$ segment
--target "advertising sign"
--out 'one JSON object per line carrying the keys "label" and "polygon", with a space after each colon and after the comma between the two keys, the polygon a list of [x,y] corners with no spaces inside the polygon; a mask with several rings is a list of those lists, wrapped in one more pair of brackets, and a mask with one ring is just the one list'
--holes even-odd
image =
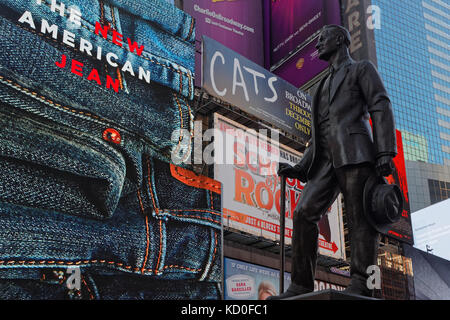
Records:
{"label": "advertising sign", "polygon": [[315,38],[307,44],[295,54],[292,56],[276,69],[272,72],[287,81],[296,87],[301,87],[328,67],[328,62],[319,59],[317,50],[315,46],[317,42],[317,38]]}
{"label": "advertising sign", "polygon": [[[280,234],[279,222],[280,218],[280,180],[276,173],[278,162],[288,163],[294,165],[300,161],[302,154],[275,141],[268,139],[245,127],[220,115],[215,114],[214,129],[226,139],[215,139],[214,151],[216,155],[223,155],[232,152],[233,163],[220,164],[220,159],[215,160],[214,171],[214,179],[222,183],[223,221],[225,226],[258,236],[273,240],[279,240]],[[320,222],[319,253],[338,259],[345,259],[341,202],[339,197]],[[292,216],[301,196],[303,184],[295,179],[287,179],[285,196],[286,202],[286,244],[290,244],[292,236]],[[228,143],[218,143],[224,140]]]}
{"label": "advertising sign", "polygon": [[412,216],[412,225],[414,229],[414,245],[416,248],[426,252],[429,251],[434,255],[450,261],[450,251],[449,247],[450,239],[450,215],[448,214],[450,211],[450,199],[447,199],[420,210],[414,212]]}
{"label": "advertising sign", "polygon": [[240,108],[246,112],[270,123],[274,126],[298,137],[305,143],[309,140],[311,133],[311,97],[275,75],[226,47],[207,37],[203,37],[202,87],[210,94]]}
{"label": "advertising sign", "polygon": [[[219,286],[222,281],[221,184],[210,178],[173,164],[171,151],[182,149],[181,129],[191,132],[193,119],[190,104],[193,98],[194,42],[192,37],[193,21],[187,14],[164,0],[137,1],[59,0],[1,0],[0,5],[0,161],[0,300],[111,299],[182,299],[195,293],[196,299],[219,298]],[[126,272],[136,272],[136,284],[158,273],[159,289],[115,281],[114,290],[106,293],[106,282],[95,287],[87,284],[81,270],[91,266],[92,277],[107,275],[112,279]],[[43,283],[27,275],[39,271],[47,284],[58,282],[59,290],[42,290]],[[189,279],[194,277],[201,280],[207,277],[211,290],[204,290]],[[151,212],[161,213],[158,227],[153,228]],[[173,273],[192,275],[174,280]],[[168,319],[181,318],[179,309],[176,316],[165,314]],[[179,34],[185,30],[184,42],[179,41]],[[144,153],[128,146],[139,146]],[[16,285],[19,276],[22,285]]]}
{"label": "advertising sign", "polygon": [[196,85],[200,87],[201,49],[201,44],[202,36],[205,35],[215,40],[261,66],[264,64],[263,45],[263,23],[262,2],[255,0],[222,0],[218,1],[210,0],[184,0],[183,5],[184,10],[195,18],[196,22],[196,70]]}
{"label": "advertising sign", "polygon": [[[269,296],[279,294],[279,270],[273,269],[225,257],[224,262],[225,294],[225,300],[264,300]],[[314,282],[314,291],[332,289],[340,291],[344,290],[344,287],[316,279]],[[286,288],[290,285],[291,281],[290,273],[284,272],[284,283]]]}
{"label": "advertising sign", "polygon": [[349,30],[351,37],[351,43],[349,51],[353,59],[358,60],[366,59],[369,60],[377,66],[376,48],[375,43],[374,27],[369,22],[372,18],[371,11],[372,5],[370,0],[342,0],[343,26]]}
{"label": "advertising sign", "polygon": [[398,185],[403,193],[404,201],[404,208],[401,219],[393,225],[392,229],[388,231],[388,236],[392,237],[398,240],[411,244],[413,243],[413,235],[411,221],[411,216],[407,182],[404,156],[403,147],[402,136],[400,131],[396,129],[397,149],[398,154],[393,160],[395,169],[393,174],[387,177],[387,181],[392,184],[394,183]]}
{"label": "advertising sign", "polygon": [[270,15],[271,19],[270,23],[271,27],[270,34],[271,38],[270,45],[270,55],[271,66],[275,65],[290,54],[294,50],[313,37],[325,24],[340,24],[340,6],[338,0],[317,0],[313,1],[307,0],[272,0],[270,3]]}

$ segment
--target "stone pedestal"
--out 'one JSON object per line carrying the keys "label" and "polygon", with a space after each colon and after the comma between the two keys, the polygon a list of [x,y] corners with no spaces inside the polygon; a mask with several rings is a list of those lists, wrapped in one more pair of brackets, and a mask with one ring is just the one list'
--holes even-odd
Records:
{"label": "stone pedestal", "polygon": [[284,299],[282,300],[379,300],[379,299],[357,295],[345,293],[344,292],[331,289],[326,289],[328,290],[323,290],[296,296]]}

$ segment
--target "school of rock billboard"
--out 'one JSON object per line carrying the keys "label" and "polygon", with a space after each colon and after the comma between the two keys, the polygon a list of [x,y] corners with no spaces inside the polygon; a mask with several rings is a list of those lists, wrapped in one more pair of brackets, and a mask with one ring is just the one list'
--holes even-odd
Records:
{"label": "school of rock billboard", "polygon": [[[302,154],[259,133],[215,113],[214,128],[216,132],[214,148],[215,152],[214,179],[222,183],[223,222],[224,226],[257,236],[272,240],[280,240],[280,180],[276,173],[279,161],[294,165],[300,161]],[[319,250],[320,254],[339,259],[345,259],[341,202],[339,197],[320,222]],[[286,232],[286,243],[290,245],[292,236],[292,217],[295,209],[301,198],[303,184],[295,179],[287,179],[286,186]],[[231,164],[223,159],[232,159]]]}

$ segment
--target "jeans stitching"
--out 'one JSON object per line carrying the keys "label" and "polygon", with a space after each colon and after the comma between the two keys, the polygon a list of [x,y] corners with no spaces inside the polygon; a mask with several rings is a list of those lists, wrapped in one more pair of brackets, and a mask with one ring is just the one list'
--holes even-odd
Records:
{"label": "jeans stitching", "polygon": [[[85,145],[101,154],[106,158],[109,159],[116,164],[114,167],[106,164],[107,168],[111,170],[115,170],[117,163],[121,161],[121,157],[115,149],[110,149],[109,153],[107,153],[104,147],[100,148],[98,143],[93,143],[92,139],[83,135],[78,134],[80,130],[73,129],[68,130],[64,128],[58,128],[58,130],[47,125],[29,118],[23,121],[25,121],[35,127],[39,125],[42,130],[47,134],[61,136],[62,138],[70,140],[74,134],[77,134],[77,138],[79,143]],[[9,152],[9,149],[3,149],[0,145],[0,150],[6,153]],[[75,133],[72,131],[78,131]]]}
{"label": "jeans stitching", "polygon": [[216,215],[220,217],[222,213],[213,211],[206,209],[166,209],[163,211],[179,211],[177,212],[186,211],[203,212],[212,213],[210,214]]}
{"label": "jeans stitching", "polygon": [[[58,109],[62,109],[63,112],[70,112],[75,115],[80,114],[78,115],[85,116],[91,118],[91,121],[95,122],[108,127],[112,126],[120,129],[123,131],[128,131],[119,124],[113,123],[108,120],[92,114],[87,112],[71,109],[58,103],[52,101],[52,100],[48,99],[44,96],[38,95],[38,93],[30,90],[31,89],[26,88],[15,82],[0,75],[0,83],[3,83],[29,96],[31,94],[35,98],[46,104],[48,104],[52,107]],[[158,148],[152,141],[145,137],[141,137],[145,143],[151,144],[154,148]],[[121,144],[122,144],[124,140],[123,138]]]}
{"label": "jeans stitching", "polygon": [[160,235],[159,242],[159,250],[157,262],[155,270],[156,270],[156,274],[158,274],[160,273],[159,268],[160,268],[160,264],[162,253],[163,244],[162,227],[162,220],[159,220],[159,237]]}
{"label": "jeans stitching", "polygon": [[114,25],[115,30],[117,30],[117,25],[114,12],[113,6],[110,5],[109,7],[110,7],[111,16],[113,27]]}
{"label": "jeans stitching", "polygon": [[146,244],[145,255],[141,270],[141,273],[144,273],[146,262],[147,264],[147,261],[149,253],[149,234],[148,217],[145,213],[144,207],[142,201],[142,200],[139,188],[137,191],[137,193],[139,202],[142,213],[145,217],[146,235]]}
{"label": "jeans stitching", "polygon": [[[0,266],[23,266],[36,265],[44,267],[52,267],[55,265],[78,265],[97,264],[104,265],[104,264],[117,266],[117,267],[135,271],[141,271],[141,268],[134,267],[117,262],[104,260],[95,259],[93,260],[65,261],[47,260],[28,260],[30,261],[21,260],[17,261],[13,260],[7,261],[4,260],[0,261]],[[198,272],[202,270],[201,268],[196,269],[177,265],[170,265],[168,266],[164,266],[163,269],[179,269],[186,270],[192,272]],[[143,270],[151,273],[155,273],[160,272],[153,269],[147,268]]]}
{"label": "jeans stitching", "polygon": [[185,41],[189,41],[188,40],[191,36],[193,31],[194,23],[194,19],[191,18],[191,23],[189,32],[186,38],[185,37]]}
{"label": "jeans stitching", "polygon": [[211,190],[209,190],[210,200],[210,204],[211,210],[214,210],[213,201],[213,195]]}
{"label": "jeans stitching", "polygon": [[82,115],[87,116],[96,120],[104,122],[105,125],[109,125],[109,121],[93,114],[69,108],[53,101],[45,97],[40,95],[36,92],[24,87],[23,87],[15,82],[4,77],[0,75],[0,80],[2,80],[15,87],[19,90],[27,94],[31,94],[37,98],[38,98],[58,108],[61,108],[67,111],[69,111],[75,114],[77,113]]}
{"label": "jeans stitching", "polygon": [[[213,230],[211,230],[210,245],[210,253],[208,261],[206,261],[206,264],[203,272],[199,279],[200,281],[204,281],[208,275],[209,272],[210,274],[211,267],[214,263],[216,256],[218,244],[218,241],[217,232]],[[214,235],[214,243],[212,239]]]}
{"label": "jeans stitching", "polygon": [[179,150],[181,142],[183,137],[181,133],[183,128],[183,113],[181,107],[181,105],[175,94],[174,93],[174,97],[178,107],[180,116],[180,136],[178,142],[178,143],[174,152],[174,154],[177,154]]}
{"label": "jeans stitching", "polygon": [[[191,87],[192,86],[188,85],[188,95],[187,95],[189,99],[192,99],[191,94],[192,96],[191,88]],[[191,83],[192,81],[191,76],[188,72],[186,75],[188,79],[188,84]]]}
{"label": "jeans stitching", "polygon": [[147,172],[148,172],[147,176],[148,184],[148,188],[150,192],[152,202],[154,210],[157,216],[159,213],[159,209],[156,205],[155,198],[154,200],[154,195],[152,190],[151,177],[150,173],[151,173],[150,165],[150,161],[148,156],[146,157],[147,167]]}
{"label": "jeans stitching", "polygon": [[[188,111],[188,125],[190,128],[190,143],[192,142],[192,138],[194,135],[194,130],[193,125],[191,122],[193,117],[191,109],[189,103],[185,100],[184,96],[181,95],[179,98],[183,103],[183,105],[187,107]],[[182,160],[184,161],[188,158],[186,158]],[[189,154],[188,152],[187,154]]]}
{"label": "jeans stitching", "polygon": [[[214,247],[213,256],[211,260],[211,265],[214,264],[214,260],[215,262],[218,246],[218,239],[217,232],[214,232]],[[211,268],[208,269],[211,270]]]}
{"label": "jeans stitching", "polygon": [[[149,158],[148,156],[146,160],[147,164],[147,172],[148,187],[152,201],[153,207],[157,215],[161,214],[160,213],[160,209],[156,204],[155,200],[152,186],[151,181],[151,171]],[[180,212],[184,211],[203,212],[211,213],[212,214],[220,217],[222,213],[204,209],[165,209],[162,211],[167,212]],[[171,215],[179,217],[184,217],[197,218],[199,219],[211,221],[217,223],[221,223],[211,218],[209,218],[191,215],[183,215],[169,214]],[[187,178],[185,179],[198,181],[199,180],[192,179],[185,177]],[[176,170],[177,166],[173,166]],[[203,182],[203,183],[208,184],[207,182]],[[181,173],[178,173],[184,177]],[[216,186],[211,185],[215,188]]]}
{"label": "jeans stitching", "polygon": [[94,296],[90,288],[86,282],[84,277],[82,276],[81,275],[81,280],[82,282],[85,286],[89,294],[89,296],[90,300],[94,300]]}
{"label": "jeans stitching", "polygon": [[[102,24],[105,24],[106,22],[104,12],[104,4],[102,0],[97,1],[99,2],[100,12],[100,20]],[[84,20],[87,22],[89,21]]]}
{"label": "jeans stitching", "polygon": [[[179,149],[181,146],[181,142],[183,139],[182,131],[184,123],[183,120],[183,114],[180,101],[179,100],[176,94],[174,92],[174,97],[179,109],[180,115],[180,135],[177,146],[174,152],[174,154],[178,154]],[[186,156],[180,161],[184,162],[190,156],[190,152],[186,152]],[[189,136],[189,147],[191,146],[192,140],[192,132]],[[190,108],[188,105],[188,111],[190,115],[191,111],[190,113]]]}
{"label": "jeans stitching", "polygon": [[[111,14],[112,24],[114,28],[114,30],[117,30],[117,22],[115,17],[114,10],[113,6],[109,6]],[[124,87],[122,78],[122,74],[121,71],[119,67],[116,68],[116,69],[119,82],[120,87],[123,91]]]}
{"label": "jeans stitching", "polygon": [[[218,224],[220,224],[220,222],[211,218],[203,217],[192,215],[187,215],[171,214],[169,213],[170,216],[172,216],[184,218],[192,218],[204,220],[212,222]],[[167,211],[172,211],[170,210],[164,210]]]}

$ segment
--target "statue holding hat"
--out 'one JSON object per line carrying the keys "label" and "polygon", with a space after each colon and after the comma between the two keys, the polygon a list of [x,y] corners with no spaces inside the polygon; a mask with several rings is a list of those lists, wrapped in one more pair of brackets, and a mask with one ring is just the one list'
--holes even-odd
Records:
{"label": "statue holding hat", "polygon": [[312,136],[301,161],[293,167],[281,162],[277,173],[285,177],[295,178],[306,183],[293,216],[291,284],[285,293],[269,298],[274,299],[288,298],[313,291],[318,248],[319,222],[341,191],[343,195],[347,219],[349,223],[351,260],[350,265],[351,282],[344,292],[366,296],[372,296],[372,291],[367,285],[368,274],[366,269],[376,263],[380,234],[386,232],[393,223],[399,219],[403,210],[403,201],[402,194],[398,186],[387,184],[385,177],[393,172],[393,159],[397,154],[395,126],[391,103],[382,81],[374,65],[369,61],[355,61],[350,57],[348,48],[351,40],[348,30],[339,25],[327,25],[321,30],[316,47],[318,51],[319,58],[329,62],[329,73],[320,82],[313,98],[312,113]]}

